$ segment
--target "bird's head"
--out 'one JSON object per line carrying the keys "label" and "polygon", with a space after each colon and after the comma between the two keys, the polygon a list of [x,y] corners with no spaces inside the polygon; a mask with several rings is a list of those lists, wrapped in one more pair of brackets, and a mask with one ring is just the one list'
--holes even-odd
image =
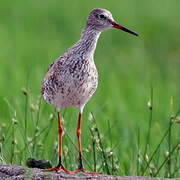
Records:
{"label": "bird's head", "polygon": [[95,29],[99,31],[103,31],[104,30],[113,28],[120,29],[124,31],[132,34],[138,36],[138,34],[132,31],[121,25],[116,23],[112,16],[111,12],[105,9],[100,8],[96,8],[91,11],[87,21],[87,26],[91,26]]}

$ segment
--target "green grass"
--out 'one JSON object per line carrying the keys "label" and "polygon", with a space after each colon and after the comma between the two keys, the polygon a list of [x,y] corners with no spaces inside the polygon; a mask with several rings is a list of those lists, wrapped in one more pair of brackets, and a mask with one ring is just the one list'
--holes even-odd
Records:
{"label": "green grass", "polygon": [[[166,177],[180,177],[179,132],[180,88],[179,78],[180,72],[180,41],[179,37],[180,27],[179,15],[180,4],[178,0],[171,1],[165,0],[140,1],[124,0],[120,2],[114,0],[101,2],[93,0],[91,2],[80,0],[59,1],[55,0],[49,1],[25,1],[19,0],[15,1],[3,0],[0,4],[0,95],[0,163],[25,164],[25,160],[29,157],[34,157],[38,159],[50,159],[55,166],[57,159],[56,155],[57,147],[57,121],[54,109],[40,98],[40,90],[42,80],[49,64],[60,55],[79,38],[80,32],[84,25],[88,14],[92,8],[101,7],[111,10],[116,20],[141,34],[138,38],[117,30],[112,30],[102,33],[96,50],[95,59],[99,73],[99,88],[85,109],[83,128],[83,141],[85,165],[87,169],[120,175],[142,175]],[[74,170],[77,166],[77,149],[75,133],[78,111],[73,108],[63,110],[65,132],[64,141],[64,164],[69,168]]]}

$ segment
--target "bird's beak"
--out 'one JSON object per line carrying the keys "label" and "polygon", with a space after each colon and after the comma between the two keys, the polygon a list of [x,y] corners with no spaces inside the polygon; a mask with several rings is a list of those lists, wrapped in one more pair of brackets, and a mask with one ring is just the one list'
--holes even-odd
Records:
{"label": "bird's beak", "polygon": [[137,33],[132,31],[121,25],[116,23],[117,22],[112,21],[111,23],[113,28],[120,29],[124,31],[134,35],[137,36],[139,35]]}

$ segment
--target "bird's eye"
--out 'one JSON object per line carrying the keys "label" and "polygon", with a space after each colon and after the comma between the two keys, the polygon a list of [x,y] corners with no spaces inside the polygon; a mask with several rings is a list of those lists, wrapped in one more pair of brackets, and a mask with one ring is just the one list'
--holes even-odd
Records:
{"label": "bird's eye", "polygon": [[107,19],[105,18],[107,17],[102,14],[99,15],[100,19]]}

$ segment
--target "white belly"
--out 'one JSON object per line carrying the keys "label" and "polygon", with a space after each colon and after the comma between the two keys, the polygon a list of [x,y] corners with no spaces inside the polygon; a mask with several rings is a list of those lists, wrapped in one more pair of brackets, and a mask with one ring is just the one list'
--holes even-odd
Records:
{"label": "white belly", "polygon": [[79,107],[85,105],[89,100],[96,90],[97,88],[97,82],[96,84],[92,83],[87,83],[81,87],[77,87],[73,85],[66,88],[63,93],[61,92],[57,92],[53,100],[52,102],[51,100],[51,104],[56,107],[62,108],[63,107]]}

